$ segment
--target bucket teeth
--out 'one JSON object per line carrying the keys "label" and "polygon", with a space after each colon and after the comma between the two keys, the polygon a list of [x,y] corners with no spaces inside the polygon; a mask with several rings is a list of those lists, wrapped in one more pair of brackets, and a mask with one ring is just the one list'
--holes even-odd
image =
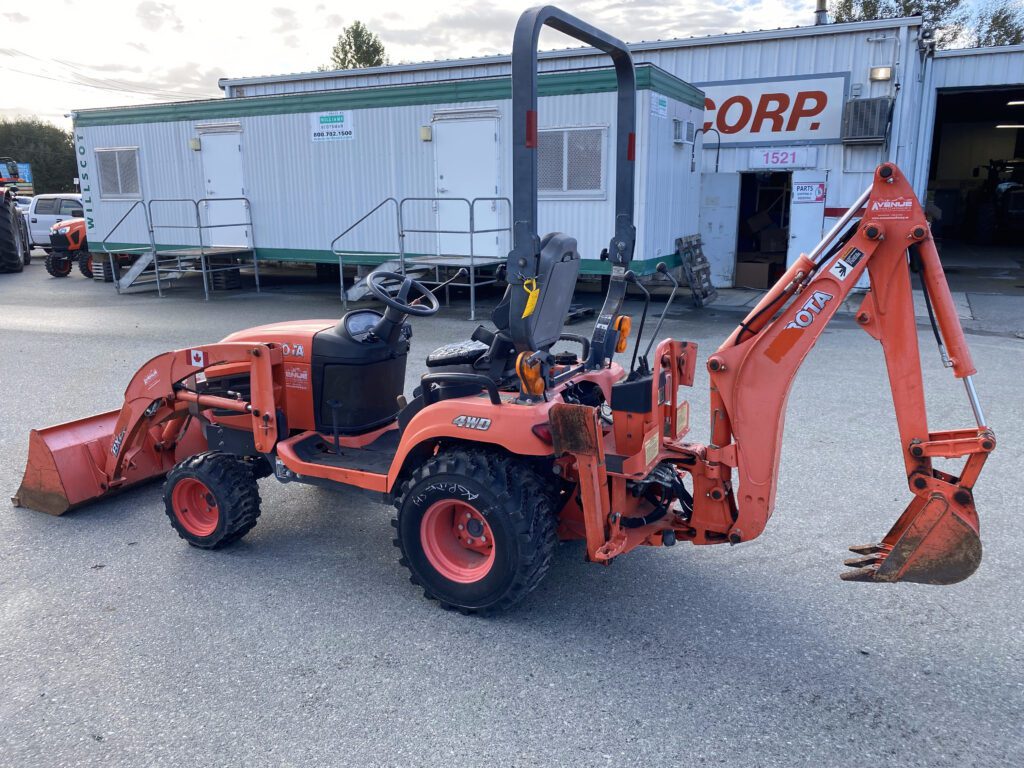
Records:
{"label": "bucket teeth", "polygon": [[842,572],[840,578],[846,581],[851,581],[872,582],[876,581],[877,565],[872,567]]}
{"label": "bucket teeth", "polygon": [[874,554],[885,551],[886,547],[880,543],[875,543],[871,544],[849,546],[849,550],[855,554],[868,555]]}
{"label": "bucket teeth", "polygon": [[879,564],[883,558],[875,555],[862,556],[864,557],[850,558],[845,560],[844,565],[855,568],[862,568]]}

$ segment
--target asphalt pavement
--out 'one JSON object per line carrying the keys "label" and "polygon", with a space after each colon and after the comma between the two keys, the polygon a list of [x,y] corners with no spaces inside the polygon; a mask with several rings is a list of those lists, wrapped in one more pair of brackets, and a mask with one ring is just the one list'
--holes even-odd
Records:
{"label": "asphalt pavement", "polygon": [[[1024,610],[1021,442],[1024,432],[1024,340],[1000,329],[968,336],[979,371],[977,385],[1000,443],[975,488],[986,555],[977,575],[953,587],[851,584],[838,580],[847,546],[880,539],[909,501],[880,348],[847,317],[832,323],[798,375],[790,398],[775,516],[760,539],[738,546],[642,548],[605,567],[584,563],[581,544],[562,544],[547,578],[515,611],[490,619],[442,611],[410,584],[391,543],[390,509],[358,493],[260,481],[264,516],[239,544],[215,553],[190,548],[169,528],[157,483],[57,518],[0,503],[0,766],[470,766],[605,765],[738,766],[1019,766],[1024,752]],[[194,287],[167,295],[116,296],[110,287],[81,278],[51,279],[37,262],[20,275],[0,275],[0,489],[9,497],[21,481],[30,429],[115,408],[132,373],[153,354],[222,338],[236,329],[278,320],[339,316],[334,290],[289,286],[204,300]],[[963,387],[941,365],[927,329],[919,333],[933,429],[973,426]],[[436,318],[416,319],[407,385],[410,391],[431,348],[470,335],[466,304],[456,304]],[[671,314],[662,333],[697,342],[705,356],[729,333],[738,317],[714,308]],[[699,367],[692,397],[694,440],[707,439],[707,376]]]}

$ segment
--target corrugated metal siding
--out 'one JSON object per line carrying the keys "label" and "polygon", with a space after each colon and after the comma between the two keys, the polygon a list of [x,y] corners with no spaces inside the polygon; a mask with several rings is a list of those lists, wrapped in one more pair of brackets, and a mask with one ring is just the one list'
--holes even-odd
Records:
{"label": "corrugated metal siding", "polygon": [[[917,51],[918,21],[845,25],[843,31],[802,29],[793,34],[717,37],[703,43],[698,40],[642,44],[633,50],[636,63],[649,62],[699,87],[705,83],[756,78],[850,72],[850,84],[860,84],[862,98],[894,95],[894,83],[899,82],[891,146],[844,147],[839,144],[820,146],[818,166],[831,172],[826,206],[836,209],[850,203],[869,184],[871,171],[884,159],[894,160],[912,175],[919,129],[922,92],[920,56]],[[312,89],[391,84],[509,74],[510,66],[507,58],[482,62],[472,60],[448,62],[444,68],[411,69],[402,71],[271,82],[245,85],[245,95],[291,92]],[[577,55],[561,52],[539,61],[541,71],[585,68],[606,65],[607,56],[587,50]],[[720,171],[746,170],[748,148],[722,149]],[[896,76],[892,83],[870,81],[868,75],[871,65],[895,64]],[[705,152],[705,170],[713,169],[714,141]],[[1013,64],[1009,60],[1004,66],[1011,70]]]}
{"label": "corrugated metal siding", "polygon": [[[309,251],[308,258],[326,258],[332,238],[387,197],[435,196],[434,144],[420,140],[420,126],[429,125],[437,111],[494,107],[499,111],[499,196],[511,197],[511,126],[508,116],[510,100],[494,102],[425,105],[355,110],[353,114],[354,141],[311,142],[309,114],[240,117],[244,183],[251,206],[257,247]],[[539,100],[539,127],[606,126],[605,186],[609,193],[601,200],[542,200],[539,207],[539,229],[574,234],[584,258],[596,259],[614,231],[612,155],[615,97],[611,92],[544,97]],[[203,197],[202,154],[189,148],[189,139],[197,136],[197,121],[83,127],[75,131],[93,169],[95,148],[139,145],[143,193],[146,199]],[[382,209],[339,243],[340,249],[388,253],[397,250],[393,209]],[[86,194],[97,240],[106,234],[131,203],[100,199],[91,190]],[[697,179],[689,174],[677,175],[671,164],[658,166],[651,183],[672,192],[672,200],[696,198]],[[115,242],[148,243],[143,216],[137,212],[110,239]],[[430,204],[407,207],[406,226],[427,229],[437,224]],[[436,247],[436,235],[409,234],[406,244],[407,253],[433,252]],[[153,217],[159,223],[188,224],[188,208],[164,206]],[[636,258],[654,258],[666,250],[665,235],[656,242],[639,241]],[[185,231],[157,231],[158,243],[194,244],[183,239]],[[642,91],[637,109],[647,109],[649,92]],[[637,138],[642,152],[647,138],[641,133]],[[666,222],[680,218],[677,211]],[[675,231],[671,237],[691,232]]]}
{"label": "corrugated metal siding", "polygon": [[1020,85],[1024,84],[1024,45],[958,51],[943,51],[936,54],[933,64],[933,87],[937,89],[974,87],[981,86]]}

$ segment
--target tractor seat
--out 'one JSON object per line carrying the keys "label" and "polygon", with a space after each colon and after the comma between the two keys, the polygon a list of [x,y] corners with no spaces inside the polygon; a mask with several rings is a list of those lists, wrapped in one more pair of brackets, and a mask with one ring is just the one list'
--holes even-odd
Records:
{"label": "tractor seat", "polygon": [[426,363],[427,368],[471,365],[489,349],[488,345],[474,340],[467,340],[444,345],[436,349],[427,356]]}

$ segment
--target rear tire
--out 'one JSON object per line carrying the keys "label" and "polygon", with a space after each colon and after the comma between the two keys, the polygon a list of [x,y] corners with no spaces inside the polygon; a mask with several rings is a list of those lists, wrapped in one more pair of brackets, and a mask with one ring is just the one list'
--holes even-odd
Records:
{"label": "rear tire", "polygon": [[94,268],[93,255],[89,251],[84,251],[79,253],[77,260],[79,270],[83,276],[89,279],[93,279],[94,275]]}
{"label": "rear tire", "polygon": [[537,586],[547,571],[556,543],[556,518],[549,491],[529,463],[500,453],[476,449],[454,449],[439,453],[422,464],[404,485],[396,506],[398,513],[392,524],[398,532],[394,542],[401,551],[401,564],[409,569],[412,583],[423,587],[425,597],[438,600],[443,607],[467,613],[491,614],[513,607]]}
{"label": "rear tire", "polygon": [[46,270],[51,276],[59,278],[68,276],[71,272],[73,264],[71,256],[65,252],[52,251],[47,254],[45,261],[45,266]]}
{"label": "rear tire", "polygon": [[168,475],[164,488],[165,509],[173,527],[190,545],[204,549],[218,549],[239,540],[254,527],[260,514],[260,498],[257,484],[250,466],[236,456],[217,452],[207,452],[186,459],[174,467]]}
{"label": "rear tire", "polygon": [[25,244],[23,238],[22,215],[15,205],[14,201],[5,194],[0,194],[0,273],[7,272],[15,273],[23,271],[24,263]]}

